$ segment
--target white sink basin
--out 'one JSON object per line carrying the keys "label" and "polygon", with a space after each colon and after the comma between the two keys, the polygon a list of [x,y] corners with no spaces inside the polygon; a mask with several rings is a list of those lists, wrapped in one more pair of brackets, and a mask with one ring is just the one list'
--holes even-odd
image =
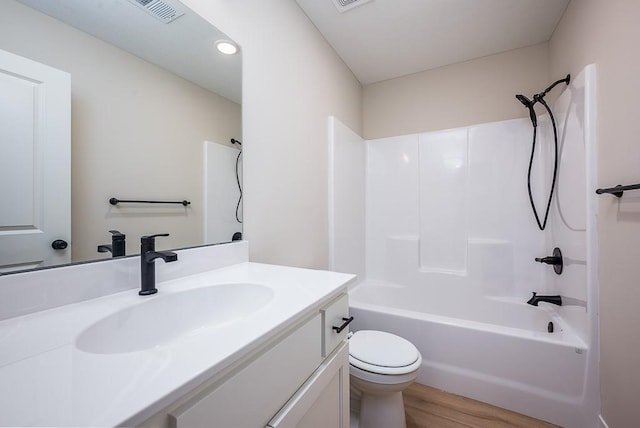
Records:
{"label": "white sink basin", "polygon": [[134,352],[161,346],[182,337],[195,334],[206,329],[227,327],[267,305],[274,295],[274,291],[269,287],[263,285],[242,283],[216,285],[162,295],[162,289],[154,296],[140,297],[142,303],[122,310],[104,318],[84,330],[78,337],[75,344],[78,349],[92,353],[104,354]]}

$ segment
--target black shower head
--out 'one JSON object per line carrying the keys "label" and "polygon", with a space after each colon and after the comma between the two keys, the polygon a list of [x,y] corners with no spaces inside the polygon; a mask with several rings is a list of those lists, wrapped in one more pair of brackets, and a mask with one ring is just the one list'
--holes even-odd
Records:
{"label": "black shower head", "polygon": [[532,123],[535,128],[537,125],[537,120],[534,108],[533,107],[536,101],[532,101],[528,98],[525,96],[521,94],[517,94],[516,97],[525,107],[529,109],[530,117]]}
{"label": "black shower head", "polygon": [[519,94],[515,96],[524,106],[528,108],[532,106],[532,101],[525,96],[521,94]]}

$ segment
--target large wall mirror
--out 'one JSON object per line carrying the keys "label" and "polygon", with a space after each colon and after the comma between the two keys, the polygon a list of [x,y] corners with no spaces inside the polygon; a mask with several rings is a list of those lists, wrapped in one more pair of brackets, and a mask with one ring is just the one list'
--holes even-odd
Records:
{"label": "large wall mirror", "polygon": [[[159,249],[181,248],[232,241],[242,236],[242,161],[241,142],[241,53],[223,55],[216,48],[216,42],[229,38],[177,0],[2,0],[0,7],[0,105],[0,180],[0,274],[59,264],[112,258],[112,230],[126,235],[126,255],[139,254],[140,236],[161,233],[171,234],[156,241]],[[68,109],[67,126],[70,144],[68,165],[47,150],[48,138],[57,135],[50,123]],[[48,214],[64,218],[71,232],[53,232],[43,245],[54,255],[41,255],[29,238],[42,235],[49,223]],[[57,90],[50,90],[48,72],[70,77],[68,105],[51,103]],[[55,180],[70,189],[70,197],[45,194]],[[127,201],[160,201],[156,203],[109,203],[112,198]],[[187,205],[166,203],[188,201]]]}

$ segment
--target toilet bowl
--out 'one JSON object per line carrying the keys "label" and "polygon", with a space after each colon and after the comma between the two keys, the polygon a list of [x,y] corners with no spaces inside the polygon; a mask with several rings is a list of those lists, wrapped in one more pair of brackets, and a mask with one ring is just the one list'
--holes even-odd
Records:
{"label": "toilet bowl", "polygon": [[353,334],[349,340],[349,354],[351,387],[353,395],[360,396],[359,423],[359,428],[406,428],[402,391],[406,388],[415,380],[422,361],[422,357],[416,347],[406,339],[386,332],[371,330],[361,330]]}

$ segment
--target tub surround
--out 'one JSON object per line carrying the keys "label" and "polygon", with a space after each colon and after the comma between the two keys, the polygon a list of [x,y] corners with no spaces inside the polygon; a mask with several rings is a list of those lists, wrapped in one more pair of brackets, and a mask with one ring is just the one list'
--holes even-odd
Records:
{"label": "tub surround", "polygon": [[[419,382],[568,427],[593,426],[599,410],[598,383],[598,300],[596,223],[595,112],[595,66],[591,65],[575,76],[553,105],[558,131],[558,154],[560,161],[547,229],[542,233],[535,224],[527,194],[527,172],[532,136],[531,124],[525,118],[454,129],[366,141],[358,147],[354,136],[335,123],[330,130],[333,178],[329,193],[335,213],[331,231],[332,254],[361,251],[359,255],[338,260],[331,268],[345,272],[362,269],[361,256],[365,255],[365,273],[350,291],[353,329],[382,329],[406,338],[416,345],[424,357]],[[543,206],[553,173],[554,140],[548,115],[538,117],[539,128],[531,184],[537,207]],[[535,307],[526,304],[532,292],[562,296],[563,306]],[[550,267],[533,261],[549,254],[555,246],[562,250],[564,267],[560,276]],[[355,175],[365,168],[366,182]],[[355,232],[344,226],[358,224]],[[552,321],[553,333],[546,331]]]}
{"label": "tub surround", "polygon": [[[237,360],[254,352],[293,323],[298,322],[345,290],[353,275],[251,263],[247,261],[247,242],[178,251],[178,263],[158,264],[158,292],[155,296],[138,297],[139,277],[139,258],[131,258],[0,277],[1,313],[4,319],[0,324],[0,396],[0,425],[96,426],[137,425],[209,379],[222,372]],[[224,284],[257,284],[269,288],[272,295],[264,307],[225,325],[199,329],[157,346],[133,352],[107,353],[85,352],[76,345],[78,338],[88,327],[116,312],[156,299],[204,287],[214,287]],[[35,303],[29,309],[27,295],[31,292],[36,295]]]}

